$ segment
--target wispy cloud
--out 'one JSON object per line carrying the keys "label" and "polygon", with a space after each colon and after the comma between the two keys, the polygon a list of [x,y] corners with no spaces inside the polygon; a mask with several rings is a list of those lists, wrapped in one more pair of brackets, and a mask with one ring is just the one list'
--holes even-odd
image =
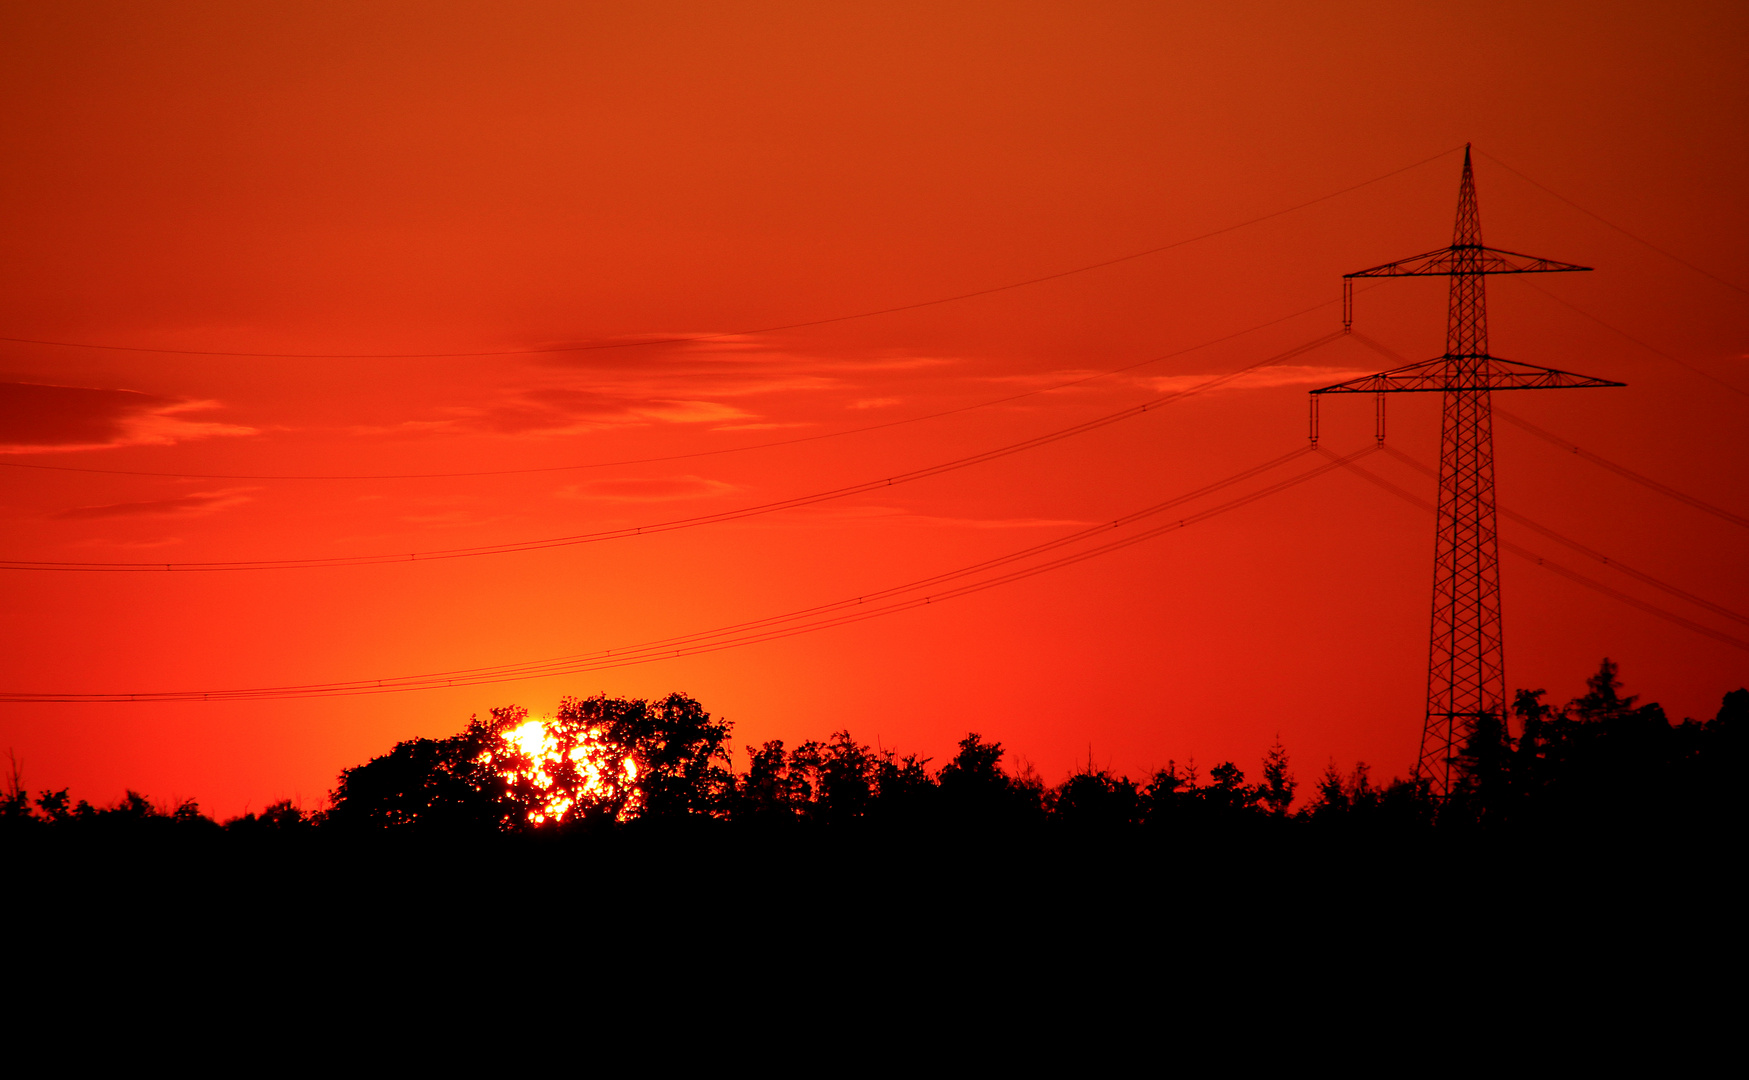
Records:
{"label": "wispy cloud", "polygon": [[454,510],[420,514],[410,514],[402,515],[399,520],[412,524],[424,526],[447,526],[470,525],[479,520],[477,515],[469,510]]}
{"label": "wispy cloud", "polygon": [[402,424],[400,431],[478,431],[508,435],[550,435],[618,427],[659,424],[709,425],[715,430],[746,431],[796,423],[795,418],[766,415],[773,407],[792,408],[797,396],[831,402],[835,410],[847,396],[859,399],[856,407],[869,408],[897,403],[899,398],[869,396],[894,375],[919,374],[957,362],[943,358],[898,355],[834,356],[804,349],[793,350],[753,339],[692,337],[640,348],[546,355],[518,369],[523,384],[508,386],[486,399],[459,403],[440,410],[442,414]]}
{"label": "wispy cloud", "polygon": [[724,424],[715,426],[710,430],[717,431],[759,431],[817,426],[811,421],[788,421],[784,422],[770,421]]}
{"label": "wispy cloud", "polygon": [[447,420],[418,422],[417,426],[436,430],[461,429],[508,435],[572,433],[600,428],[653,423],[692,424],[720,424],[754,418],[755,414],[722,402],[673,398],[641,397],[592,388],[540,387],[506,392],[497,400],[484,405],[454,406],[445,410],[450,416]]}
{"label": "wispy cloud", "polygon": [[498,399],[481,405],[452,406],[444,411],[449,415],[446,420],[417,422],[417,426],[435,430],[460,429],[507,435],[554,434],[645,423],[711,424],[748,418],[753,415],[731,405],[710,401],[641,397],[617,394],[600,389],[545,386],[505,391]]}
{"label": "wispy cloud", "polygon": [[185,415],[221,407],[217,401],[168,398],[136,391],[17,382],[0,382],[0,452],[17,453],[71,452],[148,445],[169,445],[188,440],[257,434],[255,427],[191,419]]}
{"label": "wispy cloud", "polygon": [[252,501],[252,497],[246,493],[256,488],[235,488],[218,491],[196,493],[165,499],[92,505],[75,507],[50,515],[52,520],[85,520],[132,517],[175,516],[194,516],[208,514]]}
{"label": "wispy cloud", "polygon": [[738,527],[771,528],[870,526],[940,527],[1005,530],[1084,527],[1094,522],[1075,519],[1054,519],[1029,517],[997,518],[933,515],[891,505],[829,506],[810,507],[791,513],[759,517],[736,523]]}
{"label": "wispy cloud", "polygon": [[[1280,365],[1255,369],[1239,376],[1215,389],[1223,391],[1246,390],[1305,385],[1316,386],[1335,383],[1369,374],[1369,370],[1291,365]],[[1158,392],[1169,393],[1193,388],[1219,376],[1209,374],[1188,374],[1182,375],[1147,377],[1135,380]]]}
{"label": "wispy cloud", "polygon": [[556,492],[560,497],[593,501],[620,502],[659,502],[702,498],[732,493],[740,489],[733,484],[691,475],[674,477],[607,479],[569,486]]}
{"label": "wispy cloud", "polygon": [[132,540],[109,537],[90,537],[77,541],[74,546],[80,548],[97,548],[121,550],[151,550],[175,546],[184,543],[183,537],[168,536],[151,539]]}

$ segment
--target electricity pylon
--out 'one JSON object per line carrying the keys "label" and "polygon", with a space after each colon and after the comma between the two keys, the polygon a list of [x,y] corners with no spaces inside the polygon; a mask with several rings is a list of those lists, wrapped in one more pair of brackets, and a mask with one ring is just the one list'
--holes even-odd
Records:
{"label": "electricity pylon", "polygon": [[[1496,390],[1609,387],[1625,384],[1492,357],[1488,352],[1484,282],[1487,275],[1590,270],[1590,268],[1483,246],[1470,154],[1466,144],[1453,241],[1449,247],[1343,276],[1344,331],[1352,330],[1352,279],[1366,277],[1449,276],[1448,342],[1443,356],[1311,391],[1313,395],[1340,393],[1376,393],[1377,438],[1383,442],[1383,393],[1442,392],[1443,408],[1427,706],[1415,777],[1428,781],[1434,794],[1443,798],[1451,791],[1453,762],[1481,718],[1492,716],[1504,723],[1506,707],[1490,394]],[[1313,397],[1313,439],[1316,443],[1317,397]]]}

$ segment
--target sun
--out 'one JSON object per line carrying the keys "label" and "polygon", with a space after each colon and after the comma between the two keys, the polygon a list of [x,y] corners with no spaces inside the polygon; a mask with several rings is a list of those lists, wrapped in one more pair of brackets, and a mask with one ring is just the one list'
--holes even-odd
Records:
{"label": "sun", "polygon": [[493,766],[513,789],[532,790],[536,800],[527,813],[530,823],[560,822],[591,805],[619,803],[615,818],[622,820],[635,813],[642,803],[638,766],[632,755],[616,753],[604,740],[598,728],[584,728],[553,718],[529,718],[498,732],[503,752],[488,751],[480,760]]}

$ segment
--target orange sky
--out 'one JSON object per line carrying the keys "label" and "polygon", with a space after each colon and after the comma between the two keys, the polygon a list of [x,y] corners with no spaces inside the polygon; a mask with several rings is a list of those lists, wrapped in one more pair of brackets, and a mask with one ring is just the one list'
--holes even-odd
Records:
{"label": "orange sky", "polygon": [[[667,345],[481,357],[310,359],[113,351],[0,342],[0,462],[185,473],[388,473],[530,468],[709,451],[914,417],[1051,385],[1221,337],[1336,299],[1340,274],[1448,243],[1460,161],[1455,152],[1347,194],[1215,238],[1055,281],[906,312],[752,336],[736,332],[948,297],[1102,261],[1274,213],[1474,142],[1484,236],[1492,245],[1595,266],[1596,273],[1489,281],[1496,354],[1623,381],[1628,389],[1498,395],[1497,405],[1706,502],[1749,514],[1749,208],[1749,18],[1740,4],[1223,5],[1218,13],[1142,5],[551,5],[424,4],[9,5],[0,15],[0,337],[243,353],[489,352],[678,337]],[[15,750],[28,784],[108,802],[128,786],[228,815],[286,796],[318,801],[340,768],[503,703],[549,712],[562,694],[691,694],[736,723],[736,743],[853,734],[942,759],[968,728],[1001,740],[1053,781],[1085,759],[1136,775],[1171,758],[1254,763],[1278,733],[1308,786],[1329,757],[1402,773],[1413,760],[1423,709],[1432,520],[1339,473],[1125,551],[964,599],[769,644],[622,669],[491,686],[336,699],[146,705],[0,704],[0,744]],[[836,600],[963,566],[1159,501],[1304,445],[1307,388],[1389,363],[1344,339],[1275,372],[1053,445],[889,490],[738,522],[577,547],[438,563],[228,574],[5,573],[0,691],[105,692],[212,689],[396,676],[630,645]],[[0,468],[1,560],[178,562],[363,555],[494,544],[707,514],[888,476],[1082,422],[1338,329],[1334,304],[1204,350],[1008,404],[811,443],[655,464],[483,478],[328,482],[141,477]],[[1749,682],[1749,654],[1504,556],[1508,681],[1570,697],[1604,654],[1675,715],[1712,715],[1723,692]],[[1726,608],[1749,613],[1743,532],[1499,424],[1500,503]],[[1360,295],[1356,327],[1416,360],[1443,348],[1444,281],[1397,281]],[[1507,522],[1502,534],[1602,582],[1744,640],[1749,627],[1663,594]],[[1437,399],[1394,399],[1390,444],[1430,463],[1437,450]],[[1371,442],[1370,400],[1326,403],[1325,445],[1345,452]],[[1685,268],[1512,174],[1501,162],[1729,284]],[[1377,471],[1431,496],[1432,482],[1381,456]]]}

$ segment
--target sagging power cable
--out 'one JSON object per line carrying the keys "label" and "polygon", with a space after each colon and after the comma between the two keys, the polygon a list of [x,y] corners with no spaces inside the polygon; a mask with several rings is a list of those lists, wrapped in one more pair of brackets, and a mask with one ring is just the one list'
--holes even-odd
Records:
{"label": "sagging power cable", "polygon": [[[1502,506],[1496,508],[1500,515],[1620,572],[1673,596],[1745,625],[1749,625],[1749,616],[1713,602],[1623,563],[1533,520],[1522,514]],[[1385,446],[1385,451],[1397,459],[1431,478],[1438,479],[1437,471],[1394,447]]]}
{"label": "sagging power cable", "polygon": [[[1641,485],[1739,526],[1749,527],[1749,519],[1662,483],[1583,448],[1532,423],[1494,404],[1491,412],[1528,432],[1586,460]],[[1355,331],[1350,334],[1357,342],[1400,364],[1409,363],[1400,353],[1362,333]]]}
{"label": "sagging power cable", "polygon": [[363,695],[500,683],[613,668],[724,650],[809,633],[951,600],[1079,563],[1194,525],[1305,483],[1377,450],[1370,446],[1347,457],[1333,460],[1196,513],[1097,546],[951,588],[903,599],[899,597],[1039,555],[1160,513],[1258,475],[1313,452],[1303,447],[1181,496],[1046,543],[904,585],[782,615],[626,648],[512,664],[439,672],[407,677],[230,690],[100,694],[0,692],[0,701],[23,703],[221,701]]}
{"label": "sagging power cable", "polygon": [[1592,321],[1645,350],[1703,377],[1741,396],[1749,397],[1749,391],[1739,387],[1635,336],[1599,316],[1578,306],[1533,282],[1524,282],[1554,302]]}
{"label": "sagging power cable", "polygon": [[1477,152],[1558,200],[1596,220],[1610,228],[1696,273],[1740,294],[1749,295],[1749,290],[1687,260],[1609,220],[1540,182],[1493,154],[1477,147]]}
{"label": "sagging power cable", "polygon": [[1543,440],[1640,485],[1741,527],[1749,528],[1749,519],[1669,486],[1583,448],[1495,405],[1494,412],[1505,420]]}
{"label": "sagging power cable", "polygon": [[[1623,592],[1553,561],[1509,540],[1500,537],[1498,543],[1508,552],[1583,586],[1701,635],[1748,652],[1749,643]],[[1437,508],[1429,501],[1349,461],[1343,461],[1342,465],[1358,476],[1399,498],[1430,513],[1437,513]]]}

